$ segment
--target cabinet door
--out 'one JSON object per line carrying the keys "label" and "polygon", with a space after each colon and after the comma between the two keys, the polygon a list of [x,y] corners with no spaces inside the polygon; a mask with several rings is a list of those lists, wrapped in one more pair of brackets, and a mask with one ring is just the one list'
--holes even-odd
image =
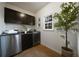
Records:
{"label": "cabinet door", "polygon": [[[20,24],[33,25],[35,24],[35,17],[27,14],[22,13],[18,11],[13,10],[8,8],[5,8],[4,11],[4,17],[5,23],[11,23]],[[26,15],[23,17],[20,15],[22,14]]]}
{"label": "cabinet door", "polygon": [[32,47],[33,42],[32,44],[33,40],[32,39],[32,34],[25,34],[23,35],[22,36],[22,50],[24,50],[28,48]]}
{"label": "cabinet door", "polygon": [[27,19],[27,25],[35,25],[35,17],[30,15],[27,15],[26,21]]}
{"label": "cabinet door", "polygon": [[5,22],[8,23],[17,23],[18,22],[17,15],[17,11],[11,10],[13,9],[6,8],[5,9],[4,14],[5,12],[4,16]]}
{"label": "cabinet door", "polygon": [[33,16],[31,16],[31,21],[32,25],[35,25],[35,17]]}

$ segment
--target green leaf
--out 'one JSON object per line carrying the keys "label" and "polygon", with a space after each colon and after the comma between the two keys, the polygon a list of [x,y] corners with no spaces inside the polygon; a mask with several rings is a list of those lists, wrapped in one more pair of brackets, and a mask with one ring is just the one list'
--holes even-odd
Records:
{"label": "green leaf", "polygon": [[77,18],[79,15],[79,6],[76,5],[76,3],[70,2],[68,3],[64,3],[60,6],[62,10],[61,11],[60,13],[55,13],[54,16],[55,20],[57,20],[57,21],[54,25],[54,27],[59,28],[61,28],[65,30],[68,30],[72,27],[76,25],[76,23],[73,23]]}

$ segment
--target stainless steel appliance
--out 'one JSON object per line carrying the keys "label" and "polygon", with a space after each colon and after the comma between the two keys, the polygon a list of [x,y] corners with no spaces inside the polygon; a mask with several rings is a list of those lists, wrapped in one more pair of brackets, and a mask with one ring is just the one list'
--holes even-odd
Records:
{"label": "stainless steel appliance", "polygon": [[4,35],[0,36],[1,44],[1,56],[4,57],[12,56],[13,55],[20,52],[22,50],[21,47],[21,34],[6,34],[8,35]]}

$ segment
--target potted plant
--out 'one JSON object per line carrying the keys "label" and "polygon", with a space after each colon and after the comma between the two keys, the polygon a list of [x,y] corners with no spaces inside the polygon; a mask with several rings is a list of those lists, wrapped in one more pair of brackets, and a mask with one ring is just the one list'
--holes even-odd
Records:
{"label": "potted plant", "polygon": [[65,43],[65,47],[62,47],[62,56],[73,56],[73,50],[68,47],[69,42],[67,38],[68,30],[72,29],[74,25],[75,26],[77,23],[75,21],[79,15],[79,7],[76,2],[72,3],[74,2],[67,2],[69,3],[64,3],[61,5],[61,9],[60,13],[56,13],[55,12],[54,17],[57,21],[54,25],[54,27],[58,28],[59,29],[63,29],[65,32],[65,36],[66,34],[65,39],[66,37]]}

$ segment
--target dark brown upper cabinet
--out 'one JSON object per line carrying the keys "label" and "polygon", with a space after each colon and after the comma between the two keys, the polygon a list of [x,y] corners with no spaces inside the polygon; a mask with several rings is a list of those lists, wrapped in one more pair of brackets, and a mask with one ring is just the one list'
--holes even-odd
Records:
{"label": "dark brown upper cabinet", "polygon": [[27,14],[16,11],[5,7],[4,10],[4,19],[5,23],[7,23],[20,24],[31,25],[35,25],[35,17]]}

